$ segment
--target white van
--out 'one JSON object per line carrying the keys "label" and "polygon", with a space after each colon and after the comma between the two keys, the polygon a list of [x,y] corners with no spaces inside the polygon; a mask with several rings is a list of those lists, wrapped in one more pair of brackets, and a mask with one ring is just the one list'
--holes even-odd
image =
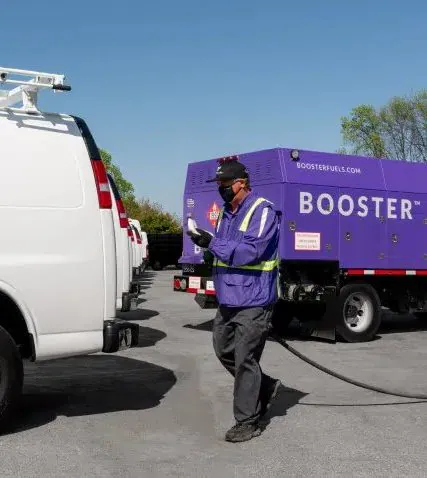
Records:
{"label": "white van", "polygon": [[130,219],[130,223],[134,226],[137,231],[137,236],[139,236],[140,254],[138,259],[139,261],[138,266],[141,270],[141,272],[145,270],[148,260],[148,240],[146,232],[142,231],[140,223],[137,219]]}
{"label": "white van", "polygon": [[[0,427],[8,420],[21,393],[23,380],[22,359],[40,361],[99,352],[115,352],[124,339],[127,346],[137,344],[138,329],[134,324],[116,320],[116,275],[115,242],[111,196],[106,171],[96,144],[86,123],[80,118],[62,114],[39,112],[36,102],[38,91],[42,89],[69,90],[63,83],[64,77],[60,75],[0,68],[0,86],[9,84],[18,85],[13,90],[0,88],[0,221],[3,225],[0,235],[0,393]],[[9,79],[17,75],[27,75],[31,80]],[[12,107],[23,103],[21,108]]]}
{"label": "white van", "polygon": [[113,178],[110,174],[107,174],[111,192],[113,204],[113,219],[115,235],[116,251],[116,267],[117,277],[116,300],[116,309],[126,312],[130,310],[132,301],[137,297],[139,290],[135,290],[133,283],[130,277],[130,256],[129,252],[130,244],[128,234],[128,220],[125,208],[120,194]]}
{"label": "white van", "polygon": [[134,227],[131,223],[129,218],[129,227],[131,243],[132,255],[132,277],[134,277],[139,275],[138,266],[138,254],[137,239]]}
{"label": "white van", "polygon": [[129,217],[129,222],[133,235],[134,240],[133,243],[134,259],[133,263],[134,271],[133,271],[135,276],[139,276],[141,273],[142,251],[142,240],[138,230],[135,225],[135,220]]}
{"label": "white van", "polygon": [[140,275],[141,273],[142,253],[142,239],[137,228],[136,228],[134,224],[132,224],[133,229],[134,231],[136,242],[137,263],[137,274]]}
{"label": "white van", "polygon": [[149,246],[147,233],[145,231],[141,231],[142,245],[142,263],[141,268],[142,266],[142,271],[146,271],[145,270],[148,265],[149,259]]}
{"label": "white van", "polygon": [[134,236],[133,231],[130,224],[128,219],[128,225],[127,229],[128,233],[129,255],[129,279],[131,283],[133,281],[134,273],[134,267],[133,267],[135,259],[134,258]]}

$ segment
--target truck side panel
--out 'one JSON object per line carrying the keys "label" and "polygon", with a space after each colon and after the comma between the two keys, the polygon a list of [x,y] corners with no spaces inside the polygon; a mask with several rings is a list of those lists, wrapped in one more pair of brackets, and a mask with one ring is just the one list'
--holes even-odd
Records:
{"label": "truck side panel", "polygon": [[329,214],[322,214],[315,209],[316,200],[322,194],[327,194],[336,202],[338,194],[336,188],[303,184],[285,184],[283,188],[285,192],[280,245],[280,258],[290,260],[332,260],[337,261],[339,257],[339,244],[338,215],[337,211],[333,211]]}
{"label": "truck side panel", "polygon": [[389,267],[395,269],[427,269],[427,226],[426,222],[427,216],[427,189],[426,176],[427,168],[425,164],[409,163],[398,161],[383,161],[382,163],[385,181],[388,192],[388,197],[392,199],[397,198],[397,203],[389,200],[390,208],[388,221],[387,242],[387,251],[389,258]]}
{"label": "truck side panel", "polygon": [[[282,212],[280,254],[281,260],[335,260],[342,269],[351,268],[384,269],[388,268],[427,269],[427,185],[425,181],[426,165],[346,155],[333,154],[300,150],[298,160],[291,159],[291,149],[272,149],[239,155],[241,161],[248,167],[252,184],[255,190],[274,202],[277,208]],[[217,159],[190,164],[188,170],[184,201],[184,231],[188,216],[194,217],[201,228],[212,230],[222,202],[215,183],[205,184],[206,179],[214,176],[217,165]],[[180,263],[201,263],[201,254],[188,237],[184,235],[184,253]]]}
{"label": "truck side panel", "polygon": [[[341,188],[338,193],[342,197],[349,196],[354,201],[345,200],[341,202],[341,209],[345,214],[338,214],[339,226],[339,256],[341,268],[355,268],[380,269],[389,267],[387,251],[387,216],[381,212],[377,214],[377,202],[373,202],[369,199],[384,196],[384,192],[376,190]],[[353,203],[354,205],[354,211],[349,215]]]}
{"label": "truck side panel", "polygon": [[427,217],[427,194],[419,194],[395,192],[389,192],[388,195],[390,207],[389,213],[392,217],[387,219],[387,252],[389,259],[389,267],[393,269],[423,269],[427,268],[427,224],[424,222]]}

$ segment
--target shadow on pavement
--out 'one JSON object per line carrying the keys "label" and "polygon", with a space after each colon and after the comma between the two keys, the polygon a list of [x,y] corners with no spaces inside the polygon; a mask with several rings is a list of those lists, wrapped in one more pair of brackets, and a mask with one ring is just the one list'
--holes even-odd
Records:
{"label": "shadow on pavement", "polygon": [[190,328],[191,329],[203,331],[207,331],[211,332],[213,327],[213,319],[207,321],[197,325],[187,324],[182,327],[186,328]]}
{"label": "shadow on pavement", "polygon": [[[5,431],[4,435],[23,431],[45,425],[60,416],[74,417],[130,410],[141,410],[156,407],[169,390],[174,386],[177,380],[175,375],[171,370],[151,363],[113,354],[98,354],[37,363],[26,363],[23,396],[17,419],[12,429]],[[164,332],[152,328],[139,326],[139,342],[136,348],[151,347],[167,336]]]}
{"label": "shadow on pavement", "polygon": [[162,331],[155,329],[147,327],[139,326],[139,340],[137,348],[149,347],[153,346],[158,342],[163,339],[168,335]]}
{"label": "shadow on pavement", "polygon": [[[403,333],[414,332],[427,331],[427,317],[417,317],[410,315],[400,315],[388,313],[384,313],[378,333],[383,334]],[[317,337],[311,337],[309,332],[304,326],[304,324],[294,319],[289,326],[285,338],[297,340],[322,342],[325,341]],[[213,323],[213,319],[195,325],[191,324],[187,324],[182,327],[202,331],[212,331]],[[381,335],[377,335],[373,340],[373,341],[381,339]],[[275,340],[270,338],[267,340]]]}
{"label": "shadow on pavement", "polygon": [[261,429],[264,430],[267,428],[270,423],[272,418],[277,417],[281,417],[286,416],[288,410],[294,406],[299,404],[301,399],[308,395],[298,390],[286,387],[281,385],[279,389],[278,393],[276,397],[272,403],[271,407],[266,414],[260,421]]}
{"label": "shadow on pavement", "polygon": [[382,334],[402,333],[407,332],[414,332],[427,331],[427,315],[424,317],[418,317],[411,315],[399,315],[385,312],[382,317],[382,322],[380,328],[378,332]]}
{"label": "shadow on pavement", "polygon": [[53,421],[59,416],[74,417],[132,410],[143,410],[156,407],[175,384],[177,380],[175,375],[171,370],[151,363],[115,355],[94,355],[59,360],[42,364],[29,364],[26,371],[23,400],[20,408],[18,422],[10,434],[39,427]]}
{"label": "shadow on pavement", "polygon": [[[285,337],[287,339],[292,339],[318,341],[322,341],[322,339],[315,337],[311,337],[304,332],[304,329],[301,328],[296,321],[292,322]],[[187,324],[182,327],[196,330],[203,331],[212,332],[213,326],[213,319],[195,325]],[[276,341],[274,338],[269,336],[267,339],[269,341]]]}
{"label": "shadow on pavement", "polygon": [[152,281],[156,278],[157,274],[156,272],[146,271],[143,275],[137,278],[138,281],[141,282],[154,282]]}
{"label": "shadow on pavement", "polygon": [[117,317],[121,318],[121,319],[129,321],[138,320],[147,320],[160,314],[159,313],[159,312],[155,310],[139,308],[138,309],[132,310],[128,312],[119,312],[117,313]]}

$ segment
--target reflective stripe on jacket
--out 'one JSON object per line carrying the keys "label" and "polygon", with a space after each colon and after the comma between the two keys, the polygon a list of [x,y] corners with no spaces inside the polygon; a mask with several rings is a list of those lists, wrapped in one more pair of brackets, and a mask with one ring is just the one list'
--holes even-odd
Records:
{"label": "reflective stripe on jacket", "polygon": [[239,206],[237,210],[233,215],[229,206],[225,205],[219,215],[216,228],[215,235],[210,244],[209,249],[214,255],[213,279],[219,304],[231,307],[249,307],[264,306],[274,303],[277,299],[277,254],[279,235],[279,219],[272,203],[256,194],[251,192]]}

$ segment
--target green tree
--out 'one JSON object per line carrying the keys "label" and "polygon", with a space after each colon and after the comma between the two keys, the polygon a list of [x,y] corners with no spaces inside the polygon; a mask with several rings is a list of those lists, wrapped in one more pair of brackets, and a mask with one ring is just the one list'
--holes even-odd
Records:
{"label": "green tree", "polygon": [[427,90],[424,90],[410,97],[394,97],[386,105],[376,109],[371,105],[360,105],[353,109],[348,117],[341,118],[341,131],[344,143],[351,148],[351,153],[360,154],[381,158],[386,158],[409,161],[427,161]]}
{"label": "green tree", "polygon": [[134,217],[139,220],[141,224],[141,228],[148,233],[181,233],[182,231],[181,223],[180,219],[177,215],[164,211],[162,206],[158,203],[152,202],[148,199],[143,199],[139,201],[139,208],[138,212]]}
{"label": "green tree", "polygon": [[352,110],[349,117],[343,117],[341,120],[341,129],[345,145],[352,146],[352,153],[357,154],[365,154],[369,156],[379,157],[385,157],[385,149],[384,142],[381,136],[381,124],[379,116],[373,107],[369,105],[360,105]]}
{"label": "green tree", "polygon": [[136,199],[133,184],[124,177],[119,167],[113,162],[111,154],[105,150],[100,150],[101,157],[105,165],[107,172],[111,174],[122,198],[128,217],[140,220],[142,230],[148,233],[181,233],[181,228],[180,219],[175,215],[164,211],[161,205],[157,203],[152,203],[147,199],[143,199],[139,201]]}
{"label": "green tree", "polygon": [[131,196],[135,197],[134,196],[134,188],[133,184],[129,181],[125,179],[119,167],[113,163],[111,154],[105,150],[100,149],[101,158],[107,170],[107,172],[111,174],[118,189],[121,195],[124,200]]}
{"label": "green tree", "polygon": [[101,158],[104,163],[108,173],[111,174],[118,189],[122,198],[125,208],[129,217],[135,217],[135,216],[139,210],[139,205],[135,197],[133,184],[129,181],[125,179],[120,169],[117,165],[113,163],[111,154],[105,150],[100,149]]}

